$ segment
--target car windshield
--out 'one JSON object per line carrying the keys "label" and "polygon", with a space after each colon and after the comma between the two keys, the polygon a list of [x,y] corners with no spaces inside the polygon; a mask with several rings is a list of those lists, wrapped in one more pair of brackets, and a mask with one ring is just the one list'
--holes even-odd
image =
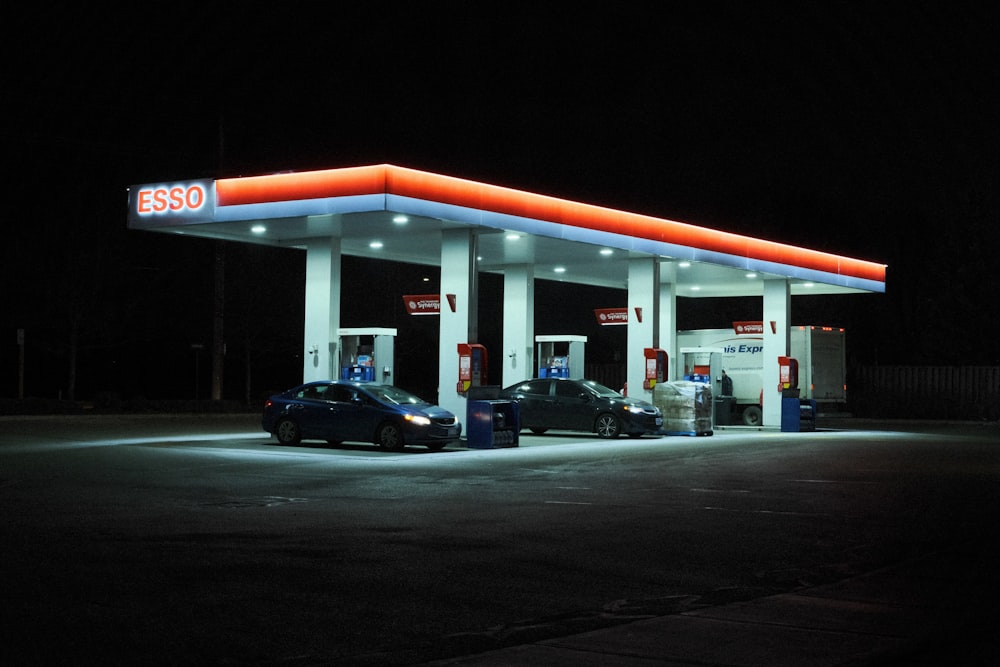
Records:
{"label": "car windshield", "polygon": [[374,386],[367,386],[366,389],[377,398],[387,403],[398,405],[424,405],[429,403],[421,398],[396,387],[389,385],[376,385]]}
{"label": "car windshield", "polygon": [[594,381],[586,380],[580,382],[599,396],[610,397],[621,396],[620,393]]}

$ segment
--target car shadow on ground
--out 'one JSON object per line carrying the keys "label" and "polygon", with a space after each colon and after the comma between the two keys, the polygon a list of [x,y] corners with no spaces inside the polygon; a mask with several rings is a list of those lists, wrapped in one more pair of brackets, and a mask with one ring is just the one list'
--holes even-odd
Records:
{"label": "car shadow on ground", "polygon": [[[463,442],[452,443],[439,450],[434,450],[422,445],[409,445],[398,451],[387,451],[372,443],[348,442],[335,444],[317,440],[308,440],[301,442],[293,447],[308,449],[316,449],[336,451],[346,451],[364,453],[396,454],[437,454],[464,450]],[[289,448],[292,446],[282,446],[273,439],[264,443],[277,447]]]}
{"label": "car shadow on ground", "polygon": [[665,436],[667,434],[646,434],[639,436],[631,436],[621,435],[615,438],[602,438],[595,433],[590,433],[579,431],[547,431],[544,433],[536,433],[526,430],[520,433],[521,438],[529,437],[533,438],[558,440],[595,441],[611,442],[644,439],[657,439]]}

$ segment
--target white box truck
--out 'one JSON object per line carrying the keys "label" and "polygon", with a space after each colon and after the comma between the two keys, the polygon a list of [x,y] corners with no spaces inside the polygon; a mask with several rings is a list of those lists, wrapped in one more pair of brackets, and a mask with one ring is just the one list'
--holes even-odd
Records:
{"label": "white box truck", "polygon": [[[726,371],[732,380],[737,423],[756,426],[761,423],[761,394],[764,384],[762,380],[763,362],[763,339],[760,333],[738,333],[736,327],[729,329],[713,329],[678,331],[677,340],[681,363],[685,363],[685,350],[688,351],[688,368],[678,368],[685,375],[700,371],[708,375],[706,354],[691,354],[692,349],[718,353],[713,360],[712,375],[718,375],[717,369]],[[798,383],[800,398],[816,400],[818,412],[825,405],[827,410],[836,410],[846,403],[846,346],[844,328],[802,325],[792,327],[790,333],[790,356],[798,361]],[[719,395],[720,386],[719,377],[713,377],[713,395]],[[777,386],[778,378],[767,384]],[[698,357],[698,369],[692,366]]]}

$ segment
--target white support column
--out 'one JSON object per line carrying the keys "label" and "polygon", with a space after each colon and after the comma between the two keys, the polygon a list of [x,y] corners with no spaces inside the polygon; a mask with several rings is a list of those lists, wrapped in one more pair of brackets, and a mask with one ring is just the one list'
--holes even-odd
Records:
{"label": "white support column", "polygon": [[659,315],[659,347],[668,353],[668,366],[666,379],[670,381],[679,379],[677,372],[678,362],[676,302],[676,265],[672,262],[664,262],[660,264]]}
{"label": "white support column", "polygon": [[533,266],[525,264],[506,267],[504,271],[504,282],[502,320],[502,376],[500,383],[504,387],[534,377],[534,285]]}
{"label": "white support column", "polygon": [[303,382],[335,378],[339,376],[338,331],[340,327],[341,287],[341,241],[339,237],[310,240],[306,252],[305,319],[304,333]]}
{"label": "white support column", "polygon": [[781,393],[778,389],[780,377],[779,373],[778,356],[787,356],[789,349],[791,298],[788,280],[766,280],[764,284],[763,305],[763,366],[762,377],[763,393],[762,424],[769,426],[779,426],[781,422]]}
{"label": "white support column", "polygon": [[645,366],[644,347],[657,347],[659,293],[658,260],[651,257],[629,259],[626,377],[629,397],[652,401],[652,390],[643,390],[643,382],[645,378]]}
{"label": "white support column", "polygon": [[[476,318],[478,295],[475,290],[476,246],[474,233],[467,229],[455,229],[442,231],[441,262],[441,273],[438,404],[454,413],[464,422],[466,414],[466,398],[457,392],[458,376],[458,357],[457,346],[461,343],[476,343],[477,331]],[[496,354],[501,351],[487,350],[488,353]]]}

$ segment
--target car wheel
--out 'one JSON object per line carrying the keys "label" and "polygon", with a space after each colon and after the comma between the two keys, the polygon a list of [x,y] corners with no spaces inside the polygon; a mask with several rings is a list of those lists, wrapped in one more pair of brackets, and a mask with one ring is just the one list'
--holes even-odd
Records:
{"label": "car wheel", "polygon": [[743,411],[742,420],[744,425],[749,426],[759,426],[762,421],[762,413],[760,408],[756,406],[749,406]]}
{"label": "car wheel", "polygon": [[530,428],[529,430],[533,433],[538,435],[542,435],[549,429],[545,428]]}
{"label": "car wheel", "polygon": [[611,439],[616,438],[620,435],[621,429],[620,423],[617,417],[610,413],[604,413],[598,416],[595,429],[599,437]]}
{"label": "car wheel", "polygon": [[396,424],[390,423],[386,423],[379,428],[376,435],[376,443],[383,449],[390,451],[401,451],[404,447],[404,441],[402,431]]}
{"label": "car wheel", "polygon": [[280,445],[288,445],[292,446],[297,445],[301,442],[301,432],[297,424],[293,420],[285,418],[279,421],[275,429],[275,435]]}

